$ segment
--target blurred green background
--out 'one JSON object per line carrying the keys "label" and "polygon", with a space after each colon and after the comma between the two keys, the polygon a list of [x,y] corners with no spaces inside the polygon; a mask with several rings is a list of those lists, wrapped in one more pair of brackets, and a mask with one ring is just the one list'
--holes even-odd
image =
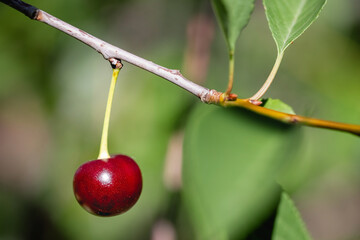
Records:
{"label": "blurred green background", "polygon": [[[180,163],[184,128],[188,125],[188,117],[197,99],[180,88],[127,63],[121,72],[116,90],[110,126],[109,141],[110,152],[133,156],[142,170],[144,181],[143,193],[138,203],[127,214],[110,218],[95,217],[84,211],[75,200],[72,190],[72,176],[80,164],[97,156],[107,93],[111,76],[111,66],[95,51],[66,35],[44,24],[30,20],[7,6],[0,4],[0,239],[193,239],[193,233],[181,201]],[[115,0],[43,1],[37,0],[30,3],[59,18],[123,49],[169,68],[181,69],[185,76],[209,88],[225,90],[227,83],[227,56],[225,42],[213,15],[209,1],[173,1],[157,0],[119,1]],[[336,121],[360,124],[360,2],[356,0],[330,0],[316,22],[287,50],[278,74],[266,97],[279,98],[291,105],[298,114]],[[360,139],[349,134],[304,127],[301,144],[290,174],[279,180],[284,188],[291,193],[314,239],[360,239]],[[266,78],[276,57],[276,48],[268,27],[261,2],[257,0],[255,10],[249,23],[238,41],[234,92],[245,98],[256,92]]]}

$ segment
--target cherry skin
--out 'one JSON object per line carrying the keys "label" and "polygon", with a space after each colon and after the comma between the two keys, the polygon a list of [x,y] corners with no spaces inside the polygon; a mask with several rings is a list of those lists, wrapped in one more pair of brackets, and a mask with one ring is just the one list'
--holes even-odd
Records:
{"label": "cherry skin", "polygon": [[82,207],[89,212],[95,215],[104,216],[114,216],[125,212],[131,208],[137,201],[142,191],[142,177],[141,172],[136,162],[131,158],[125,155],[115,155],[105,159],[92,160],[81,165],[77,170],[74,176],[73,183],[74,193],[77,200]]}

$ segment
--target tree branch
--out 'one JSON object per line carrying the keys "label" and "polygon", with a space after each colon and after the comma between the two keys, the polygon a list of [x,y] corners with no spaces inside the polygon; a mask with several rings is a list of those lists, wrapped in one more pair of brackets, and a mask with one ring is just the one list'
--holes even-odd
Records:
{"label": "tree branch", "polygon": [[[155,74],[167,80],[197,96],[202,102],[215,104],[227,107],[240,107],[277,120],[291,124],[300,124],[314,127],[332,129],[351,133],[360,136],[360,125],[346,124],[311,118],[279,112],[261,107],[256,105],[259,101],[254,101],[247,99],[238,99],[236,94],[226,94],[214,90],[210,90],[186,79],[178,70],[169,69],[137,56],[110,44],[83,31],[35,7],[19,0],[0,0],[0,1],[9,6],[24,14],[30,18],[47,24],[65,33],[89,46],[101,54],[107,60],[111,62],[114,58],[122,60]],[[255,94],[255,100],[257,98]]]}

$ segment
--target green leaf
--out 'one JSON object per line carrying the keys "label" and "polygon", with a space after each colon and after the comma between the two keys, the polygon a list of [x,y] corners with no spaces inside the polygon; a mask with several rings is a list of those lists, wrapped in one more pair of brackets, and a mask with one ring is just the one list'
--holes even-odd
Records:
{"label": "green leaf", "polygon": [[288,105],[280,100],[281,99],[275,99],[269,98],[264,101],[264,107],[270,109],[286,113],[291,114],[295,114],[294,110]]}
{"label": "green leaf", "polygon": [[184,149],[183,182],[184,201],[195,232],[198,239],[218,239],[214,236],[227,236],[231,239],[242,239],[262,222],[276,205],[280,195],[280,190],[275,179],[283,164],[292,159],[293,152],[298,144],[293,144],[298,138],[298,128],[275,121],[241,109],[229,108],[224,108],[200,104],[191,115],[185,134]]}
{"label": "green leaf", "polygon": [[326,0],[263,0],[264,4],[267,18],[273,37],[277,45],[278,53],[280,54],[297,38],[312,24],[319,14],[326,2]]}
{"label": "green leaf", "polygon": [[225,36],[228,47],[230,52],[234,52],[236,42],[242,29],[246,26],[249,20],[254,7],[254,0],[212,0],[212,5],[221,28]]}
{"label": "green leaf", "polygon": [[280,205],[278,209],[277,217],[276,217],[274,230],[272,238],[274,240],[310,240],[311,238],[303,222],[299,213],[294,204],[288,195],[284,192],[282,195]]}

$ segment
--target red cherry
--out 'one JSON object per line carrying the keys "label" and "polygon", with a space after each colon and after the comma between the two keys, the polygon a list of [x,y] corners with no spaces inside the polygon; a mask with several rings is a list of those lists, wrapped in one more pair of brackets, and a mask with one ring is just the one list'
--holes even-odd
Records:
{"label": "red cherry", "polygon": [[107,216],[111,216],[120,214],[128,210],[137,202],[142,190],[142,178],[140,169],[133,159],[125,155],[116,155],[106,159],[92,160],[81,165],[76,172],[73,181],[73,186],[76,199],[83,208],[94,215]]}

